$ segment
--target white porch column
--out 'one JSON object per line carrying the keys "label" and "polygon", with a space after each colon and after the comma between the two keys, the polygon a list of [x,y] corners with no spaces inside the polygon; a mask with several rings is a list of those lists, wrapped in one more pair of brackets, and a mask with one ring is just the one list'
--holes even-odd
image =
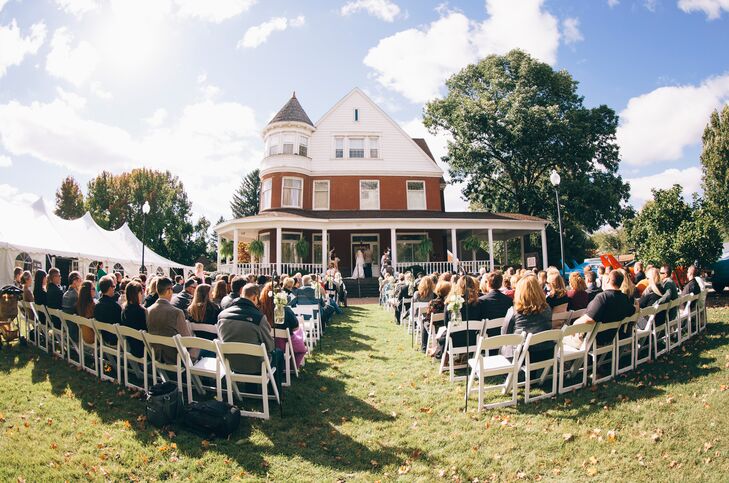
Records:
{"label": "white porch column", "polygon": [[282,270],[282,264],[281,266],[282,258],[282,228],[277,226],[276,231],[276,272],[280,277]]}
{"label": "white porch column", "polygon": [[325,227],[322,230],[322,247],[321,260],[323,273],[328,270],[328,250],[327,235],[328,231]]}
{"label": "white porch column", "polygon": [[234,268],[233,273],[238,274],[238,263],[239,237],[238,228],[234,229],[233,244],[233,258]]}
{"label": "white porch column", "polygon": [[489,270],[490,272],[494,270],[494,248],[493,233],[493,229],[490,228],[488,231],[489,251]]}
{"label": "white porch column", "polygon": [[524,235],[523,235],[521,236],[520,237],[520,254],[521,266],[522,268],[526,268],[525,252],[525,242]]}
{"label": "white porch column", "polygon": [[390,244],[391,262],[393,269],[397,272],[396,266],[397,262],[396,243],[396,231],[395,227],[390,229],[391,240]]}
{"label": "white porch column", "polygon": [[504,251],[503,268],[508,266],[508,239],[505,239],[504,242]]}
{"label": "white porch column", "polygon": [[221,259],[221,248],[222,238],[220,234],[218,232],[217,237],[217,270],[220,271]]}
{"label": "white porch column", "polygon": [[547,248],[547,244],[546,229],[542,229],[541,232],[541,240],[542,254],[543,268],[545,271],[548,267]]}
{"label": "white porch column", "polygon": [[453,257],[453,270],[454,272],[458,271],[458,267],[457,240],[457,231],[454,227],[451,230],[451,250]]}

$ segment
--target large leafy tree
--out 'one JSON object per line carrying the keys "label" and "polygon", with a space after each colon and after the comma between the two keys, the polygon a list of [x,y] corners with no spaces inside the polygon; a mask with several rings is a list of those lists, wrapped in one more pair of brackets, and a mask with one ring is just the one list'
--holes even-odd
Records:
{"label": "large leafy tree", "polygon": [[664,190],[653,190],[653,200],[647,202],[635,218],[626,222],[628,242],[635,246],[638,259],[654,264],[667,263],[673,266],[685,266],[698,262],[700,266],[707,266],[716,261],[720,254],[722,245],[719,226],[695,194],[692,205],[684,200],[681,185],[675,185],[671,188]]}
{"label": "large leafy tree", "polygon": [[633,211],[627,207],[630,186],[618,176],[619,152],[615,139],[618,117],[612,109],[604,105],[588,108],[583,105],[583,97],[577,93],[577,83],[567,71],[556,71],[519,50],[514,50],[503,56],[494,55],[466,67],[447,80],[448,95],[425,105],[424,124],[434,133],[445,130],[451,137],[444,161],[448,162],[453,182],[465,182],[464,195],[471,201],[487,210],[501,212],[515,212],[542,217],[552,221],[548,232],[550,260],[559,260],[555,193],[549,181],[550,170],[556,169],[562,177],[560,185],[566,260],[582,258],[591,244],[584,231],[594,231],[606,224],[616,226]]}
{"label": "large leafy tree", "polygon": [[260,173],[259,169],[255,169],[247,174],[243,179],[240,186],[233,195],[231,203],[231,208],[234,218],[238,218],[255,215],[259,212],[260,198]]}
{"label": "large leafy tree", "polygon": [[84,203],[84,199],[80,187],[77,182],[72,176],[68,176],[62,182],[55,194],[55,199],[56,203],[54,213],[61,218],[70,220],[79,218],[85,214]]}
{"label": "large leafy tree", "polygon": [[[208,252],[210,222],[203,218],[192,224],[191,204],[180,180],[168,171],[164,172],[146,169],[135,169],[130,172],[114,175],[105,171],[89,182],[86,206],[100,226],[109,229],[115,229],[127,222],[132,231],[139,237],[154,251],[173,260],[186,264],[191,264],[200,256]],[[142,208],[145,201],[150,203],[150,211],[145,223]]]}
{"label": "large leafy tree", "polygon": [[723,230],[725,235],[729,235],[729,105],[725,105],[721,111],[713,111],[710,120],[703,133],[703,150],[700,158],[703,171],[703,189],[707,207],[716,218]]}

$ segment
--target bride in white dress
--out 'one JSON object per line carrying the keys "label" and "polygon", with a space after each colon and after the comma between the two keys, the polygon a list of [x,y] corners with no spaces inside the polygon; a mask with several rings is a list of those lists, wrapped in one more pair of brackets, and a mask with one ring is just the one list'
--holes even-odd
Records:
{"label": "bride in white dress", "polygon": [[364,271],[364,265],[365,261],[364,256],[362,250],[358,249],[356,253],[356,264],[352,274],[352,278],[365,278]]}

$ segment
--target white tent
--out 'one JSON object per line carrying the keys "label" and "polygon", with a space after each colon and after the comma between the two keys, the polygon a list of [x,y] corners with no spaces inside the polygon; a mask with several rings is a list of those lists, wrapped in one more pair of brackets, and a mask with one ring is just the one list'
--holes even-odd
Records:
{"label": "white tent", "polygon": [[[16,205],[0,200],[0,287],[12,282],[12,272],[17,260],[25,259],[45,268],[45,256],[71,258],[78,266],[78,270],[84,274],[91,271],[93,262],[103,261],[107,272],[113,271],[117,264],[128,274],[138,274],[141,266],[142,242],[135,236],[126,224],[114,231],[105,230],[96,223],[88,212],[81,218],[74,220],[64,220],[55,215],[42,198],[29,205]],[[187,274],[192,268],[162,257],[148,248],[145,248],[145,263],[148,273],[163,273],[168,276],[171,269],[184,269]]]}

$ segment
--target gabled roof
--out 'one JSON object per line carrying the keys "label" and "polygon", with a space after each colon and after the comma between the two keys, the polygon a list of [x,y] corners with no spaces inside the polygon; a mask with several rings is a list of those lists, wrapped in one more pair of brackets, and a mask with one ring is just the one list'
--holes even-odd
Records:
{"label": "gabled roof", "polygon": [[411,138],[433,161],[436,161],[427,143],[424,138]]}
{"label": "gabled roof", "polygon": [[299,122],[307,124],[313,127],[314,125],[304,110],[296,97],[294,91],[291,98],[278,112],[268,124],[272,124],[278,122]]}

